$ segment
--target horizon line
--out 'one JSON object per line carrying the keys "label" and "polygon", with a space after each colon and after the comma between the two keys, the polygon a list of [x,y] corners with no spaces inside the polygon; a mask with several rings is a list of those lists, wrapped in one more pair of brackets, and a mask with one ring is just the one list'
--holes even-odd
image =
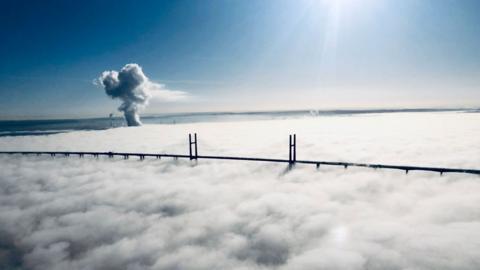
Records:
{"label": "horizon line", "polygon": [[[330,112],[347,113],[384,113],[407,112],[431,112],[454,111],[480,111],[480,106],[470,107],[403,107],[399,108],[391,107],[354,108],[319,109],[301,109],[257,110],[238,110],[226,111],[222,110],[216,111],[172,112],[160,113],[150,113],[141,115],[142,118],[148,118],[164,116],[178,116],[201,115],[220,115],[225,114],[240,115],[257,114],[280,113],[284,112],[289,113],[315,112],[326,113]],[[24,117],[0,118],[0,122],[41,121],[46,121],[53,120],[57,121],[68,120],[84,120],[109,119],[109,116],[87,116],[71,117],[67,116],[65,117],[45,116],[47,115],[34,118]],[[115,115],[112,119],[117,119],[124,118],[120,111],[119,115]]]}

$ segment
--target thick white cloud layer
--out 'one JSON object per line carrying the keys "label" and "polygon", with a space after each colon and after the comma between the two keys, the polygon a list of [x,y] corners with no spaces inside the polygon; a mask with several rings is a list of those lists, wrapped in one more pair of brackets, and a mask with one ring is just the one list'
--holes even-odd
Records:
{"label": "thick white cloud layer", "polygon": [[[411,173],[365,169],[322,168],[319,172],[312,166],[299,166],[287,172],[284,165],[243,162],[199,160],[196,165],[184,160],[125,160],[30,157],[0,157],[0,268],[49,269],[479,269],[480,263],[480,180],[478,176],[457,174]],[[199,133],[199,151],[204,154],[236,154],[254,156],[286,157],[288,149],[288,133],[297,132],[299,159],[343,160],[443,166],[480,167],[480,114],[428,113],[422,114],[400,114],[228,123],[206,123],[179,125],[160,125],[87,132],[76,132],[46,136],[0,138],[0,149],[49,149],[168,152],[187,153],[186,133],[193,131]]]}

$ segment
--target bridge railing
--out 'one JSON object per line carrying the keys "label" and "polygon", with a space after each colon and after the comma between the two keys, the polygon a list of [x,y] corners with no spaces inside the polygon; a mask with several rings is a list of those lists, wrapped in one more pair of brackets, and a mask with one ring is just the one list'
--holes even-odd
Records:
{"label": "bridge railing", "polygon": [[480,175],[480,170],[476,169],[449,168],[441,167],[406,166],[398,165],[374,164],[366,163],[340,162],[316,160],[297,160],[296,149],[296,134],[289,135],[289,155],[288,159],[263,158],[255,157],[222,156],[208,155],[198,155],[198,143],[197,134],[189,134],[189,155],[176,154],[154,153],[117,152],[98,152],[76,151],[0,151],[0,154],[15,155],[13,154],[28,155],[50,155],[51,157],[60,156],[70,157],[72,154],[81,158],[85,156],[91,156],[97,158],[102,155],[111,158],[118,156],[128,159],[130,156],[138,157],[141,161],[148,157],[159,159],[163,157],[178,159],[181,158],[193,160],[203,159],[220,160],[253,161],[264,162],[287,163],[290,169],[296,164],[308,164],[315,165],[318,170],[322,165],[331,166],[340,166],[346,169],[349,167],[363,167],[377,169],[385,169],[402,170],[407,174],[411,171],[427,171],[439,173],[442,175],[445,173],[463,173]]}

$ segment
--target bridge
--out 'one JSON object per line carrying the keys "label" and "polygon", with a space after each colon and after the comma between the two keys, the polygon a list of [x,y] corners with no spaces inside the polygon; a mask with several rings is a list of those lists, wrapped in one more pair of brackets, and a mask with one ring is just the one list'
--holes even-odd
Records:
{"label": "bridge", "polygon": [[198,155],[198,148],[197,133],[189,134],[189,155],[176,154],[154,153],[117,152],[93,152],[71,151],[0,151],[0,154],[11,155],[37,155],[35,156],[47,155],[52,157],[61,156],[69,157],[72,156],[77,156],[81,158],[88,156],[97,158],[103,156],[110,158],[119,157],[126,159],[133,157],[137,157],[143,161],[146,157],[159,159],[164,158],[184,159],[197,160],[201,159],[220,160],[249,161],[264,162],[283,163],[288,164],[289,168],[293,168],[294,164],[306,164],[315,165],[318,170],[322,166],[339,166],[346,169],[349,167],[361,167],[377,169],[384,169],[399,170],[403,171],[407,174],[411,171],[424,171],[440,173],[441,176],[445,173],[459,173],[480,175],[480,170],[476,169],[451,168],[439,167],[408,166],[379,164],[327,161],[319,160],[297,160],[296,155],[296,134],[289,135],[289,154],[288,159],[262,158],[254,157],[221,156],[209,155]]}

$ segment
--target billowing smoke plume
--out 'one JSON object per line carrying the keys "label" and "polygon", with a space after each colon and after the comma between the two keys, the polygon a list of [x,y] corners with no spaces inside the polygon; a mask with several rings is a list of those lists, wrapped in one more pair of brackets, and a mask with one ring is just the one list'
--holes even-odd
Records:
{"label": "billowing smoke plume", "polygon": [[148,77],[143,72],[142,68],[138,64],[132,63],[124,66],[119,72],[115,71],[104,71],[97,81],[104,87],[106,94],[112,98],[117,98],[122,100],[123,102],[118,109],[124,113],[128,126],[137,126],[141,125],[139,114],[138,115],[139,110],[147,106],[151,97],[155,96],[164,101],[168,101],[177,100],[185,97],[186,93],[179,91],[174,91],[163,89],[163,86],[157,83],[150,81]]}

